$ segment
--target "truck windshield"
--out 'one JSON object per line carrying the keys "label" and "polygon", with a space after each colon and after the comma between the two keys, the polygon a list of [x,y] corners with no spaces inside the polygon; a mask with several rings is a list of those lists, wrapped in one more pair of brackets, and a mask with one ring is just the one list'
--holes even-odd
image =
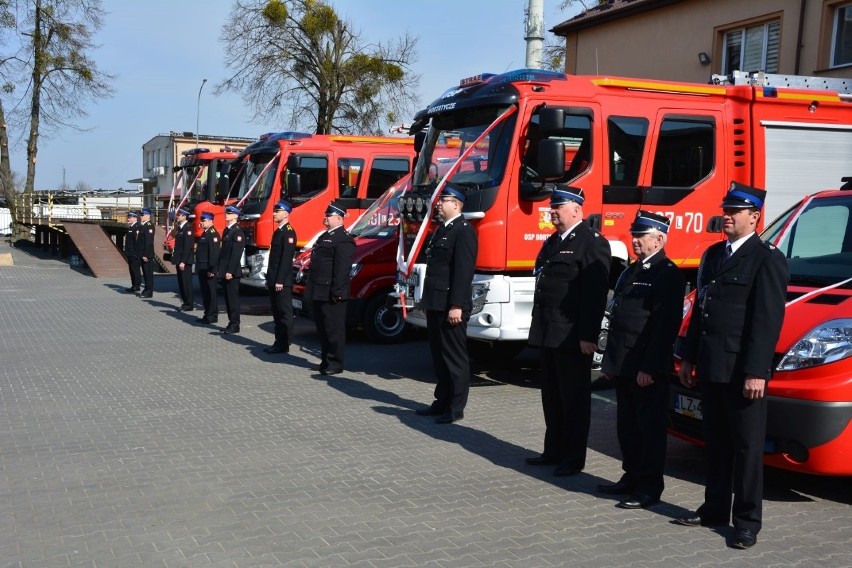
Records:
{"label": "truck windshield", "polygon": [[397,228],[400,222],[399,197],[403,190],[404,184],[398,184],[388,190],[372,204],[348,230],[350,234],[356,237],[387,239],[395,238]]}
{"label": "truck windshield", "polygon": [[[437,184],[455,162],[481,135],[507,107],[489,107],[478,109],[464,109],[433,116],[415,173],[415,185],[421,187]],[[465,161],[448,182],[449,186],[469,192],[498,186],[504,176],[515,123],[515,114],[493,128],[485,138],[478,142]]]}
{"label": "truck windshield", "polygon": [[207,183],[207,163],[196,163],[191,165],[181,166],[183,170],[183,180],[182,182],[188,193],[187,202],[193,204],[204,200],[206,193],[204,190]]}
{"label": "truck windshield", "polygon": [[814,197],[797,213],[798,205],[785,213],[764,230],[761,236],[764,240],[773,244],[787,257],[791,284],[802,284],[818,286],[827,286],[848,279],[852,274],[852,194],[833,197]]}
{"label": "truck windshield", "polygon": [[[276,154],[251,155],[243,172],[239,187],[238,199],[242,200],[251,190],[245,202],[258,202],[268,199],[271,194],[275,179],[278,159]],[[267,169],[267,167],[272,160],[273,162]]]}

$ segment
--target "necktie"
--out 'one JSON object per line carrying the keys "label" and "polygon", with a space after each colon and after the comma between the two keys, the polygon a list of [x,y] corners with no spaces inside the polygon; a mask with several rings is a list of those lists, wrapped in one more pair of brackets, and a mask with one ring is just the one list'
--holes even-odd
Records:
{"label": "necktie", "polygon": [[733,253],[732,247],[730,243],[727,243],[725,249],[725,253],[723,257],[723,263],[730,259]]}

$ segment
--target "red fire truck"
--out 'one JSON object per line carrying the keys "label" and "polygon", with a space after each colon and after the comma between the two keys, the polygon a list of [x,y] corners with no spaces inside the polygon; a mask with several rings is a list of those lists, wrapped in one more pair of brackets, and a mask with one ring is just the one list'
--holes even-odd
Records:
{"label": "red fire truck", "polygon": [[[839,190],[824,191],[804,198],[768,226],[760,237],[773,244],[787,257],[790,276],[784,322],[776,348],[774,375],[767,385],[768,411],[764,462],[768,465],[806,473],[828,475],[852,475],[852,178],[844,178],[845,186]],[[697,443],[702,439],[702,418],[701,397],[698,389],[686,389],[673,377],[669,405],[670,431],[675,435]],[[694,291],[685,299],[685,315],[680,335],[685,335],[694,299]]]}
{"label": "red fire truck", "polygon": [[[830,186],[846,173],[852,152],[852,103],[848,81],[820,79],[818,84],[806,78],[742,74],[715,79],[715,84],[696,84],[600,76],[569,76],[554,72],[524,69],[497,75],[483,74],[460,82],[416,115],[412,128],[420,154],[411,190],[400,199],[405,213],[400,241],[398,294],[405,300],[409,322],[425,327],[425,315],[417,307],[426,266],[417,261],[437,194],[446,184],[467,193],[464,215],[476,228],[480,243],[472,294],[475,307],[468,326],[468,338],[501,343],[500,354],[521,350],[528,336],[534,287],[532,268],[542,242],[553,230],[549,217],[550,182],[565,182],[585,189],[585,218],[609,239],[613,256],[613,280],[628,259],[630,223],[639,207],[663,213],[673,219],[666,252],[689,273],[696,270],[704,248],[719,239],[718,205],[732,179],[768,190],[767,213],[770,218],[799,199],[803,193]],[[438,184],[427,179],[436,144],[450,135],[460,140],[458,161]]]}
{"label": "red fire truck", "polygon": [[354,220],[389,187],[411,171],[414,155],[413,140],[409,137],[379,137],[323,135],[305,135],[297,137],[265,137],[247,147],[240,156],[243,164],[236,185],[235,193],[241,210],[240,224],[247,237],[243,284],[263,288],[274,224],[271,213],[274,205],[281,198],[289,200],[294,207],[289,220],[299,238],[298,246],[302,248],[322,227],[324,212],[330,201],[345,208],[350,219]]}
{"label": "red fire truck", "polygon": [[238,153],[227,147],[214,151],[203,147],[183,151],[180,164],[175,168],[176,177],[169,201],[166,227],[167,235],[164,245],[168,251],[173,250],[174,240],[171,230],[177,208],[184,208],[192,212],[193,229],[196,236],[201,235],[200,214],[204,212],[214,213],[214,226],[220,233],[225,228],[224,207],[230,189],[231,171]]}

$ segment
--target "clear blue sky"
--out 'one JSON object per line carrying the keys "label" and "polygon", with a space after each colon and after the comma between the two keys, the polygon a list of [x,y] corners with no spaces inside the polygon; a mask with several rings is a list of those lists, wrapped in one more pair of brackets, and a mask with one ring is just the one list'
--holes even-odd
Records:
{"label": "clear blue sky", "polygon": [[[155,135],[172,131],[195,131],[198,90],[203,78],[209,79],[201,94],[199,133],[256,138],[262,132],[290,129],[283,125],[257,123],[237,93],[215,97],[212,87],[226,76],[219,34],[233,4],[232,0],[103,0],[103,7],[109,12],[96,42],[102,47],[93,54],[102,70],[115,75],[115,97],[87,106],[89,116],[77,122],[85,132],[67,130],[53,134],[41,133],[35,189],[54,189],[64,181],[73,188],[81,180],[93,187],[111,189],[132,187],[126,180],[142,176],[142,145]],[[408,34],[419,37],[415,72],[421,75],[420,102],[424,106],[461,78],[483,72],[500,72],[525,66],[524,11],[528,0],[329,0],[332,5],[358,29],[366,40],[383,40]],[[579,11],[576,7],[561,13],[558,8],[560,0],[544,0],[546,31]],[[21,175],[25,174],[24,141],[12,147],[12,168]],[[11,133],[13,145],[20,133]]]}

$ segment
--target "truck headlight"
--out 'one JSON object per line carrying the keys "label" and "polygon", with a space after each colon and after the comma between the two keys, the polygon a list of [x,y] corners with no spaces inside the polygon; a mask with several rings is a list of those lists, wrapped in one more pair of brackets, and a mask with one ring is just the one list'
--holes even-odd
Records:
{"label": "truck headlight", "polygon": [[490,288],[489,284],[486,282],[474,282],[472,285],[472,293],[471,297],[472,301],[472,308],[471,315],[476,314],[482,311],[486,302],[488,292]]}
{"label": "truck headlight", "polygon": [[816,327],[794,344],[781,360],[775,370],[779,371],[792,370],[816,366],[833,362],[843,359],[852,355],[852,320],[848,318],[828,321]]}

